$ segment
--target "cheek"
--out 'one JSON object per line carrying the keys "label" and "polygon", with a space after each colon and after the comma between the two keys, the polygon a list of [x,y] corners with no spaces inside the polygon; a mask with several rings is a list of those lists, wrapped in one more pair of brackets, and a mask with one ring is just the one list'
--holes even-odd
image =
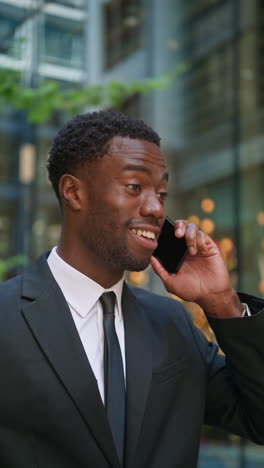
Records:
{"label": "cheek", "polygon": [[127,209],[132,206],[136,205],[136,198],[134,197],[129,196],[124,187],[112,187],[111,189],[106,191],[102,198],[102,203],[104,203],[108,207],[114,210],[120,210]]}
{"label": "cheek", "polygon": [[116,223],[121,222],[130,218],[136,216],[140,202],[139,197],[135,197],[128,194],[124,187],[118,187],[114,185],[106,187],[107,189],[101,187],[100,193],[91,194],[87,214],[88,212],[88,216],[97,217],[102,217],[106,221],[112,219]]}

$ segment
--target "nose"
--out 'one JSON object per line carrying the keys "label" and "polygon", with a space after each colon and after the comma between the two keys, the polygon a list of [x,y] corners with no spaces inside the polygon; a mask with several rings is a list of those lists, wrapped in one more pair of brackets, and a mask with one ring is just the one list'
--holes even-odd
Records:
{"label": "nose", "polygon": [[150,216],[155,217],[153,218],[159,219],[163,218],[165,215],[165,210],[164,203],[155,192],[147,192],[149,193],[145,193],[145,195],[142,201],[141,208],[141,215],[145,217]]}

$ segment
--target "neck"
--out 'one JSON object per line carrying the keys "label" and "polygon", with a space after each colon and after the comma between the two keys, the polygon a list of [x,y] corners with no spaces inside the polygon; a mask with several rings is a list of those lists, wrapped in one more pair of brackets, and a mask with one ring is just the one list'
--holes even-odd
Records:
{"label": "neck", "polygon": [[58,246],[57,252],[60,257],[68,264],[106,289],[110,288],[115,284],[123,277],[124,271],[119,270],[107,269],[105,265],[102,264],[98,258],[95,258],[93,254],[89,252],[81,252],[80,249],[76,248],[71,243],[71,247],[69,248],[61,241]]}

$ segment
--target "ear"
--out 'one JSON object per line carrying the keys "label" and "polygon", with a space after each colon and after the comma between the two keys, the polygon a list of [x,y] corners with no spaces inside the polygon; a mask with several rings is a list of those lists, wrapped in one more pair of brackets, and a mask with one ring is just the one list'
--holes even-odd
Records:
{"label": "ear", "polygon": [[80,211],[81,207],[81,180],[76,177],[70,174],[65,174],[60,178],[59,185],[59,190],[62,202],[62,204],[68,206],[71,210],[76,211]]}

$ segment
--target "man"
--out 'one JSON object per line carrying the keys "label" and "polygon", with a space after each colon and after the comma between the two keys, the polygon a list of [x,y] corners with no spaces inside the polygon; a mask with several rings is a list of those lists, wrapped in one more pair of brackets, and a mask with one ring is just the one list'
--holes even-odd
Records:
{"label": "man", "polygon": [[[225,267],[215,243],[192,224],[182,220],[175,223],[175,236],[186,237],[189,254],[177,275],[169,275],[152,255],[164,221],[168,177],[165,159],[160,149],[158,135],[144,123],[121,114],[101,111],[76,117],[61,129],[52,146],[48,163],[49,176],[60,203],[63,217],[59,246],[41,257],[20,276],[1,285],[0,344],[1,385],[0,390],[0,466],[4,468],[119,468],[196,468],[202,422],[221,427],[259,443],[264,443],[264,379],[262,370],[264,355],[263,337],[264,329],[263,301],[243,294],[238,296],[231,288]],[[143,270],[150,262],[168,290],[188,301],[196,301],[205,311],[227,358],[218,355],[216,346],[208,342],[194,326],[179,302],[125,285],[123,278],[124,270]],[[252,316],[241,317],[246,313],[246,302]]]}

